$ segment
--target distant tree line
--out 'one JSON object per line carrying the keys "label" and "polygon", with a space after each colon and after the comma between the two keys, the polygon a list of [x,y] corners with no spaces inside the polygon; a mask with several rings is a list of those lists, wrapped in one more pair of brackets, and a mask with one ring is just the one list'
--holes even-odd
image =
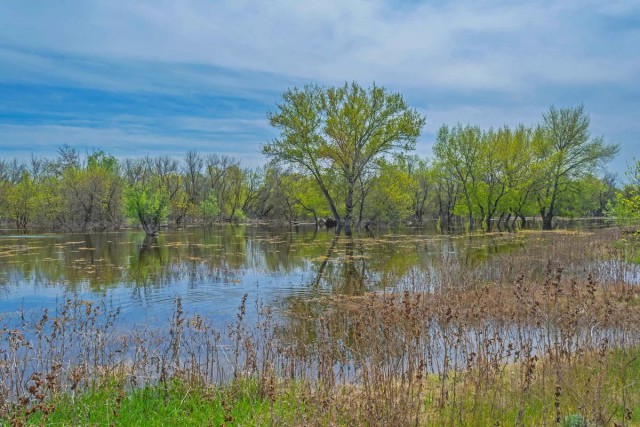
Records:
{"label": "distant tree line", "polygon": [[326,220],[348,227],[376,222],[437,220],[443,228],[463,220],[470,229],[478,227],[489,231],[496,225],[525,225],[528,217],[539,216],[547,230],[556,216],[601,216],[606,212],[637,212],[640,165],[629,175],[637,179],[618,192],[615,176],[604,172],[602,166],[616,154],[619,148],[589,134],[589,117],[581,106],[563,109],[549,108],[538,125],[485,129],[471,125],[441,126],[431,159],[411,155],[426,119],[408,106],[401,95],[376,86],[363,88],[354,82],[336,87],[307,86],[287,91],[274,111],[268,114],[270,122],[281,135],[261,148],[271,161],[258,168],[243,167],[237,158],[189,151],[181,160],[166,156],[120,159],[100,150],[82,156],[74,147],[62,146],[55,158],[32,157],[28,162],[0,160],[0,222],[16,228],[44,227],[59,230],[107,230],[138,223],[148,235],[156,234],[162,225],[208,224],[212,222],[258,220],[287,222],[312,221],[319,223]]}
{"label": "distant tree line", "polygon": [[602,172],[601,167],[618,153],[618,146],[605,144],[601,137],[592,138],[589,132],[589,118],[582,107],[559,109],[551,107],[543,116],[542,122],[532,127],[521,125],[514,129],[507,127],[484,130],[474,126],[441,126],[434,149],[434,158],[444,175],[452,177],[458,186],[458,200],[453,205],[452,215],[467,215],[470,229],[474,227],[476,217],[484,229],[491,230],[493,218],[498,217],[498,223],[519,217],[524,225],[527,216],[540,215],[544,229],[551,229],[553,217],[560,215],[602,216],[605,209],[615,196],[615,176]]}
{"label": "distant tree line", "polygon": [[607,216],[617,219],[636,219],[640,218],[640,160],[636,160],[635,163],[631,164],[626,172],[627,178],[627,183],[617,193],[615,197],[607,207]]}

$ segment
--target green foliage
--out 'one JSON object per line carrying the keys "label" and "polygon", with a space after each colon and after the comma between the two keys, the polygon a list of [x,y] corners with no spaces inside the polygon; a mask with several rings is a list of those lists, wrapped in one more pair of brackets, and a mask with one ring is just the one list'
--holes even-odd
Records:
{"label": "green foliage", "polygon": [[300,406],[295,404],[294,397],[284,394],[273,403],[265,396],[261,396],[256,386],[251,381],[236,381],[233,386],[216,388],[204,386],[188,386],[180,381],[176,380],[161,384],[125,391],[124,387],[116,382],[94,386],[80,395],[74,396],[67,394],[59,395],[49,402],[52,412],[45,416],[40,410],[24,418],[27,425],[134,425],[157,426],[193,426],[234,424],[242,426],[271,425],[278,420],[292,419]]}
{"label": "green foliage", "polygon": [[108,154],[101,150],[98,150],[91,154],[87,158],[87,169],[102,169],[112,174],[116,174],[118,172],[119,164],[118,160],[113,156]]}
{"label": "green foliage", "polygon": [[293,174],[283,174],[280,178],[279,184],[282,188],[284,194],[283,201],[289,211],[285,215],[291,220],[303,217],[311,217],[314,219],[330,215],[330,211],[327,207],[326,201],[312,178],[308,176],[295,173]]}
{"label": "green foliage", "polygon": [[200,211],[203,216],[206,220],[211,221],[220,214],[220,209],[218,205],[218,201],[216,195],[212,193],[201,203],[200,207]]}
{"label": "green foliage", "polygon": [[474,206],[473,199],[476,190],[475,186],[480,172],[480,164],[482,133],[479,127],[457,125],[451,129],[445,125],[439,129],[436,143],[433,149],[436,160],[444,171],[459,183],[464,197],[460,199],[453,212],[458,214],[466,211],[469,221],[469,226],[473,227]]}
{"label": "green foliage", "polygon": [[452,211],[459,215],[467,215],[469,229],[474,228],[474,217],[482,219],[484,228],[490,231],[492,218],[497,214],[523,218],[536,212],[542,215],[544,228],[550,228],[552,218],[559,213],[566,215],[601,215],[608,201],[612,196],[613,181],[607,177],[601,179],[593,175],[591,171],[613,157],[618,150],[618,146],[605,144],[601,138],[591,138],[589,132],[589,118],[581,106],[576,108],[560,109],[551,108],[543,117],[543,126],[528,128],[521,125],[514,129],[506,127],[484,131],[477,127],[458,125],[452,128],[444,125],[440,128],[434,150],[437,167],[447,176],[452,177],[460,188],[461,197],[457,199]]}
{"label": "green foliage", "polygon": [[434,209],[433,203],[435,202],[437,176],[435,168],[431,165],[427,159],[422,159],[416,155],[410,156],[398,156],[396,161],[401,162],[410,178],[410,191],[412,199],[411,206],[411,212],[418,222],[422,222],[424,217],[430,209]]}
{"label": "green foliage", "polygon": [[28,172],[24,171],[18,183],[10,186],[6,189],[5,202],[7,217],[12,220],[18,229],[25,230],[34,218],[42,203],[42,196],[40,192],[40,188],[36,182]]}
{"label": "green foliage", "polygon": [[581,415],[577,414],[571,414],[573,415],[569,415],[564,418],[561,424],[562,427],[586,427],[587,423],[585,419]]}
{"label": "green foliage", "polygon": [[64,169],[61,174],[59,192],[61,198],[62,210],[68,214],[66,224],[72,228],[89,229],[96,227],[105,228],[120,224],[123,218],[123,183],[118,173],[118,163],[116,159],[100,151],[88,156],[87,168],[79,168],[71,167]]}
{"label": "green foliage", "polygon": [[508,212],[516,216],[523,215],[529,202],[533,179],[529,148],[535,135],[533,130],[520,126],[514,130],[505,127],[495,130],[484,131],[477,127],[459,125],[452,128],[444,126],[439,129],[437,142],[433,149],[436,159],[441,168],[459,183],[463,197],[459,198],[453,210],[454,213],[468,216],[468,226],[473,229],[475,217],[479,217],[487,230],[491,230],[491,220],[497,212]]}
{"label": "green foliage", "polygon": [[626,173],[628,182],[622,190],[617,193],[613,202],[608,204],[607,211],[607,216],[619,219],[636,219],[640,218],[640,161],[636,161],[636,163],[630,167]]}
{"label": "green foliage", "polygon": [[581,179],[595,168],[613,158],[618,151],[618,146],[605,144],[601,137],[591,138],[589,130],[590,118],[582,106],[572,108],[558,109],[552,107],[543,115],[542,138],[536,140],[534,151],[541,174],[541,178],[535,194],[536,199],[540,213],[543,219],[543,228],[550,229],[552,219],[557,213],[558,207]]}
{"label": "green foliage", "polygon": [[64,191],[63,192],[64,185],[61,180],[49,176],[40,180],[39,185],[40,200],[37,218],[41,224],[52,224],[55,226],[60,226],[65,223],[65,217],[68,213],[65,208]]}
{"label": "green foliage", "polygon": [[240,222],[246,221],[248,218],[244,211],[241,209],[236,209],[234,212],[234,216],[231,218],[234,219]]}
{"label": "green foliage", "polygon": [[624,191],[617,194],[614,205],[609,209],[609,214],[617,218],[640,218],[640,194],[633,194],[633,191]]}
{"label": "green foliage", "polygon": [[159,186],[156,179],[149,183],[138,183],[126,188],[125,195],[125,204],[127,217],[134,221],[138,221],[148,235],[156,234],[159,228],[160,222],[166,221],[169,210],[169,197],[164,187]]}
{"label": "green foliage", "polygon": [[412,213],[416,186],[415,177],[411,175],[403,159],[399,159],[394,162],[379,161],[379,169],[368,185],[371,187],[369,199],[366,206],[369,214],[369,218],[375,220],[392,221],[409,217]]}
{"label": "green foliage", "polygon": [[[372,162],[387,154],[402,152],[413,149],[425,120],[414,109],[410,108],[399,93],[390,93],[383,88],[374,85],[366,90],[354,82],[335,87],[305,86],[302,90],[295,88],[284,93],[282,103],[277,106],[277,111],[269,114],[270,124],[280,131],[280,137],[263,147],[263,153],[276,160],[298,168],[315,179],[330,208],[335,219],[350,226],[352,218],[356,185]],[[325,178],[330,169],[338,170],[346,186],[344,218],[341,218]]]}
{"label": "green foliage", "polygon": [[615,179],[609,175],[600,176],[593,171],[613,156],[619,149],[589,135],[589,118],[582,106],[564,109],[549,108],[540,126],[490,129],[468,125],[442,126],[438,132],[433,161],[406,154],[414,148],[425,120],[400,95],[374,85],[366,89],[354,82],[334,87],[308,86],[286,90],[276,110],[268,114],[271,125],[279,131],[279,137],[261,148],[274,161],[265,167],[252,170],[241,167],[239,162],[226,156],[211,155],[203,157],[191,150],[182,162],[167,156],[120,161],[101,150],[90,153],[83,162],[75,148],[63,146],[54,160],[33,158],[30,165],[0,160],[0,218],[16,227],[43,226],[72,230],[113,229],[123,224],[126,217],[139,223],[153,235],[162,221],[177,225],[215,218],[232,221],[254,218],[294,221],[331,216],[344,226],[365,220],[391,221],[409,219],[438,218],[442,227],[450,227],[456,215],[468,219],[466,227],[473,229],[480,221],[483,229],[490,231],[497,218],[508,221],[541,215],[546,229],[555,216],[600,216],[606,211],[610,217],[640,217],[639,165],[630,174],[630,183],[616,195]]}
{"label": "green foliage", "polygon": [[230,220],[246,218],[242,212],[242,207],[247,196],[247,188],[244,180],[245,176],[243,170],[237,165],[231,165],[226,171],[224,184],[221,188],[219,194],[221,201],[221,211],[224,217]]}
{"label": "green foliage", "polygon": [[607,205],[609,205],[615,200],[615,188],[607,181],[591,174],[588,174],[575,181],[572,187],[558,204],[558,213],[563,216],[571,217],[592,216],[603,216]]}

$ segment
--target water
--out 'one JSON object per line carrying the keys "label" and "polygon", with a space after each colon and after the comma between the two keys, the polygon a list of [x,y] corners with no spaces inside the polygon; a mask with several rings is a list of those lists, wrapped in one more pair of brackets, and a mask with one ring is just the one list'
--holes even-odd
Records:
{"label": "water", "polygon": [[[77,363],[117,366],[130,364],[143,379],[155,380],[166,356],[182,363],[207,361],[203,375],[216,381],[228,379],[231,372],[250,359],[248,350],[234,358],[234,344],[250,342],[250,347],[259,350],[275,345],[297,356],[295,367],[300,375],[318,373],[323,352],[335,346],[345,358],[331,361],[333,372],[351,382],[358,378],[358,365],[382,352],[391,366],[408,368],[409,356],[429,360],[428,372],[439,373],[448,359],[454,370],[470,362],[476,356],[509,362],[515,360],[517,351],[546,355],[556,325],[516,320],[498,309],[494,317],[478,318],[476,300],[484,297],[484,309],[491,310],[487,283],[515,284],[517,276],[526,272],[528,279],[543,284],[563,266],[568,281],[577,278],[583,285],[589,275],[601,284],[640,284],[640,265],[628,260],[609,244],[621,235],[611,230],[599,231],[600,223],[570,223],[579,233],[502,232],[482,234],[441,234],[432,226],[383,228],[350,236],[308,226],[290,228],[251,225],[165,230],[156,240],[136,231],[77,234],[48,233],[19,235],[0,231],[0,330],[5,336],[0,352],[23,362],[23,369],[13,371],[4,384],[25,384],[32,372],[49,370],[45,365],[59,359],[65,367]],[[593,327],[595,318],[586,313],[577,330],[560,330],[569,346],[594,349],[605,339],[614,346],[636,345],[637,334],[623,326]],[[410,316],[412,295],[408,293],[398,307],[364,294],[372,291],[395,293],[389,297],[400,302],[404,290],[434,291],[434,295],[418,294],[423,300],[440,297],[429,310]],[[449,323],[438,309],[459,302],[460,324]],[[248,295],[245,322],[231,330],[244,295]],[[258,317],[263,303],[272,307],[276,323],[269,323],[270,316]],[[188,319],[186,323],[174,321],[178,298]],[[207,327],[201,329],[189,320],[194,313],[200,315]],[[355,338],[364,324],[371,333],[363,341]],[[169,332],[176,324],[189,325],[182,333]],[[10,338],[13,328],[27,339]],[[415,325],[420,325],[419,341],[413,334]],[[132,363],[141,354],[145,354],[144,363]],[[46,308],[48,323],[39,323]],[[590,300],[575,302],[581,307]]]}
{"label": "water", "polygon": [[0,321],[15,319],[20,315],[37,317],[43,308],[53,309],[66,299],[100,300],[121,308],[123,323],[128,324],[160,325],[169,321],[176,298],[181,298],[186,312],[202,314],[217,323],[226,324],[232,321],[244,294],[248,294],[249,303],[257,302],[279,307],[293,298],[311,299],[328,294],[356,294],[397,286],[419,273],[423,274],[422,286],[436,286],[444,279],[432,271],[435,263],[445,261],[460,269],[480,264],[494,255],[523,249],[531,237],[524,233],[499,233],[483,236],[440,235],[433,224],[423,228],[407,227],[379,229],[373,232],[363,232],[352,237],[336,236],[335,230],[303,226],[291,228],[254,225],[222,225],[209,228],[192,228],[164,231],[156,240],[147,238],[139,231],[74,234],[51,233],[18,235],[8,232],[0,233]]}

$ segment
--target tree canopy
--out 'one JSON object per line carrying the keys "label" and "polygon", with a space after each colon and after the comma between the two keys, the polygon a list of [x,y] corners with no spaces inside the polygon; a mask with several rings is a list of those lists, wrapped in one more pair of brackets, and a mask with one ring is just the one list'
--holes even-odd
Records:
{"label": "tree canopy", "polygon": [[619,149],[617,145],[605,144],[602,137],[592,138],[589,131],[590,121],[589,115],[584,111],[584,107],[581,105],[577,107],[558,109],[551,107],[543,116],[542,130],[544,137],[540,139],[535,147],[535,154],[541,167],[542,179],[536,193],[536,199],[543,222],[543,229],[552,229],[552,219],[557,212],[557,206],[562,197],[572,189],[578,181],[595,168],[612,159],[617,153]]}
{"label": "tree canopy", "polygon": [[[271,125],[280,131],[280,137],[263,146],[263,153],[278,161],[295,167],[313,177],[325,198],[336,221],[348,227],[353,223],[354,197],[357,183],[374,160],[385,155],[405,152],[414,148],[426,119],[410,107],[399,93],[391,93],[384,88],[373,85],[366,89],[354,82],[337,87],[306,86],[302,89],[294,88],[285,92],[275,111],[267,114]],[[339,211],[334,196],[325,181],[326,174],[332,169],[339,171],[345,190],[343,215]]]}

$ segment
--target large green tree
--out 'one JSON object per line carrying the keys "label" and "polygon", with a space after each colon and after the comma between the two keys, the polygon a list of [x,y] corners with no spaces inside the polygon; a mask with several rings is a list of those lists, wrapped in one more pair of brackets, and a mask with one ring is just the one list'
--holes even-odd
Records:
{"label": "large green tree", "polygon": [[542,130],[544,137],[536,140],[537,144],[535,151],[540,166],[541,178],[536,194],[536,198],[543,223],[543,229],[548,230],[552,228],[552,220],[564,198],[586,174],[613,158],[619,149],[617,145],[605,143],[602,137],[592,138],[589,130],[590,118],[582,105],[575,107],[558,109],[552,106],[543,116]]}
{"label": "large green tree", "polygon": [[[367,168],[373,161],[385,155],[413,150],[426,119],[414,109],[409,107],[401,94],[388,92],[385,88],[374,85],[366,89],[354,82],[337,87],[321,87],[313,85],[288,90],[283,95],[283,99],[275,111],[268,114],[271,125],[280,131],[280,137],[263,146],[263,153],[286,164],[297,167],[313,177],[325,198],[336,221],[347,228],[352,226],[356,186]],[[324,178],[331,167],[339,171],[345,183],[344,214],[340,215],[333,195]]]}

